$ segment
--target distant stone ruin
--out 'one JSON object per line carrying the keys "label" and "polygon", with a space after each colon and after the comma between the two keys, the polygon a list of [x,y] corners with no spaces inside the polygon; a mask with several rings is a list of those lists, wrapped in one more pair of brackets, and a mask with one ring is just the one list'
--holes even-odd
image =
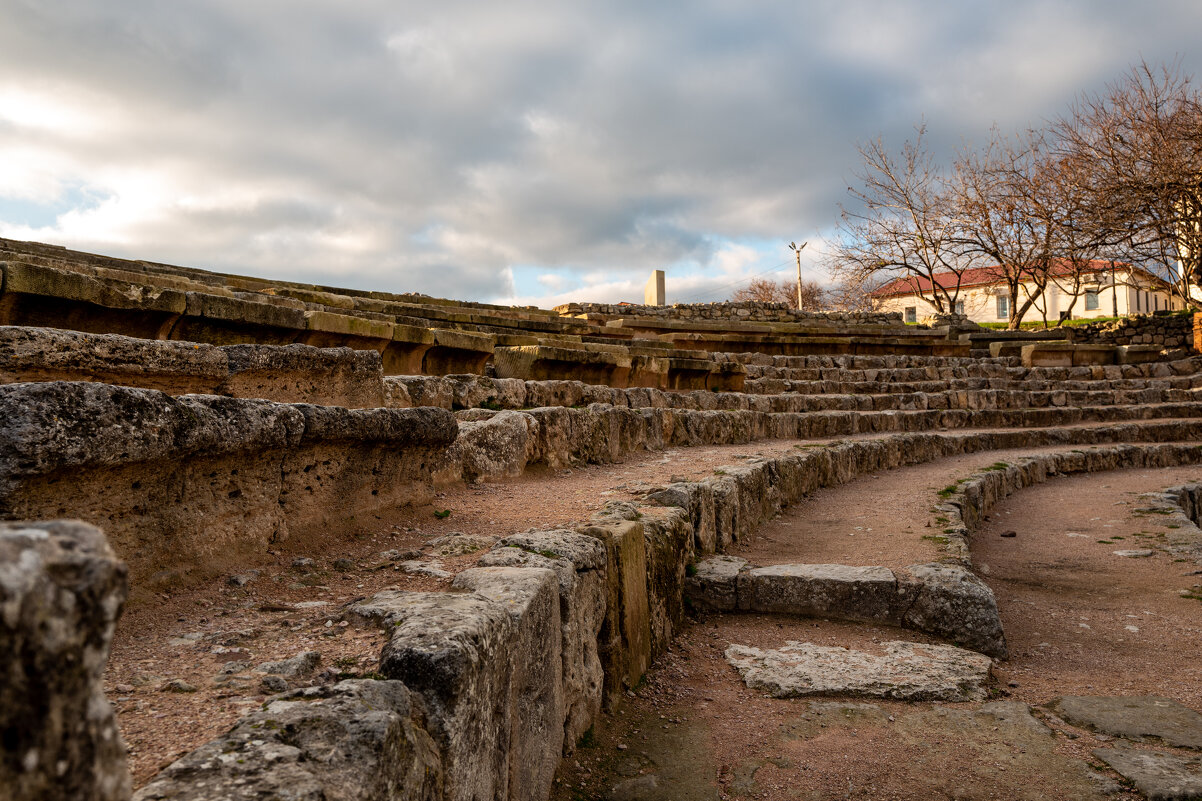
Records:
{"label": "distant stone ruin", "polygon": [[[460,488],[627,460],[647,451],[793,442],[774,455],[714,464],[712,473],[650,484],[626,501],[600,504],[569,524],[495,532],[476,560],[433,590],[390,589],[342,599],[327,624],[382,629],[385,642],[374,671],[284,688],[244,715],[231,730],[173,762],[135,791],[136,799],[547,799],[561,762],[669,648],[694,613],[765,613],[884,624],[961,647],[891,643],[889,658],[856,657],[857,670],[897,675],[882,697],[981,699],[991,662],[1009,655],[996,597],[970,557],[972,537],[990,509],[1007,496],[1055,475],[1202,463],[1202,358],[1183,340],[1093,342],[947,325],[907,326],[895,314],[795,312],[775,303],[649,307],[573,304],[549,311],[266,281],[0,239],[0,520],[0,731],[5,743],[0,782],[12,799],[127,799],[132,784],[101,676],[128,591],[130,605],[151,603],[157,594],[231,581],[231,572],[327,543],[369,535],[382,514],[425,504]],[[724,552],[815,491],[905,466],[1000,449],[1042,449],[960,483],[935,500],[944,519],[937,560],[898,567],[809,563],[754,565]],[[819,647],[795,643],[775,650],[745,648],[730,652],[761,686],[785,696],[828,681]],[[1183,487],[1160,500],[1196,523],[1197,492]],[[947,680],[930,692],[912,683],[918,661]]]}

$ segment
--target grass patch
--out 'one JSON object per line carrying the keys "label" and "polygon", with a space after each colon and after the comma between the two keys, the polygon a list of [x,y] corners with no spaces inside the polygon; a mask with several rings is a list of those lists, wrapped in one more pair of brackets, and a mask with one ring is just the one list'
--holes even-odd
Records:
{"label": "grass patch", "polygon": [[954,484],[937,491],[938,496],[945,499],[956,493],[958,489],[958,484]]}
{"label": "grass patch", "polygon": [[930,535],[924,535],[921,539],[933,542],[939,545],[944,545],[948,544],[949,540],[948,536]]}
{"label": "grass patch", "polygon": [[434,510],[433,515],[438,519],[444,519],[448,518],[451,514],[451,510],[447,509],[448,510]]}
{"label": "grass patch", "polygon": [[690,561],[685,568],[686,576],[693,577],[697,575],[698,570],[696,564]]}

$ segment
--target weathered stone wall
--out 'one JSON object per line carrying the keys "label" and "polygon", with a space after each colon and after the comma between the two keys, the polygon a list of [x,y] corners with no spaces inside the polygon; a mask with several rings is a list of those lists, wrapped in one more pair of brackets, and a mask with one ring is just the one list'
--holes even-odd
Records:
{"label": "weathered stone wall", "polygon": [[1070,342],[1088,344],[1139,345],[1158,345],[1166,349],[1186,348],[1193,349],[1193,316],[1188,314],[1151,314],[1147,315],[1133,315],[1112,321],[1063,327],[1065,335]]}
{"label": "weathered stone wall", "polygon": [[102,677],[116,623],[126,599],[126,567],[116,559],[100,530],[74,521],[0,523],[0,738],[0,795],[8,801],[125,801],[130,795],[130,781],[125,752],[111,707],[103,694]]}
{"label": "weathered stone wall", "polygon": [[356,515],[430,500],[434,467],[458,433],[452,414],[439,409],[361,410],[205,396],[171,397],[160,392],[91,383],[52,382],[0,385],[0,519],[80,518],[105,528],[115,549],[129,564],[138,589],[195,579],[229,567],[233,561],[258,558],[271,543],[300,544],[333,530],[354,533]]}
{"label": "weathered stone wall", "polygon": [[111,334],[95,334],[43,328],[0,326],[0,384],[35,381],[92,381],[159,390],[173,395],[212,394],[244,398],[259,398],[288,403],[308,403],[355,408],[385,407],[382,364],[379,352],[346,348],[317,348],[305,345],[237,345],[219,346],[200,343],[151,340]]}
{"label": "weathered stone wall", "polygon": [[720,302],[655,306],[632,304],[572,303],[554,307],[565,318],[592,315],[639,317],[678,320],[721,320],[726,321],[827,323],[837,325],[902,325],[901,313],[822,311],[797,311],[784,303],[751,301],[741,302]]}

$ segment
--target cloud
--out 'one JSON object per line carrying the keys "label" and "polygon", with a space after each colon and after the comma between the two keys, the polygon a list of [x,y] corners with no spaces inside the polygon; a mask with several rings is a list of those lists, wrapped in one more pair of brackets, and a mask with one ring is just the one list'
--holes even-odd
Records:
{"label": "cloud", "polygon": [[[0,0],[0,148],[0,234],[138,258],[329,284],[546,305],[563,298],[637,299],[650,269],[668,268],[671,297],[702,296],[791,258],[781,243],[829,230],[855,166],[855,143],[881,135],[898,146],[925,116],[932,147],[946,153],[984,136],[993,122],[1013,128],[1035,125],[1063,110],[1079,91],[1098,89],[1142,56],[1154,61],[1191,53],[1202,7],[1170,2],[1157,13],[1115,2],[1024,0],[1004,7],[953,2],[692,4],[432,2],[331,4],[305,0],[176,4],[137,0]],[[1198,74],[1201,57],[1188,54],[1181,66]]]}

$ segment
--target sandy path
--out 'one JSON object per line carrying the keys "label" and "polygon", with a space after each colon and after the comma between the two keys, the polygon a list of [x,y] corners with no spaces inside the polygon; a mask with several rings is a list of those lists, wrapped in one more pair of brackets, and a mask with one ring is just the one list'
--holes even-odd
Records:
{"label": "sandy path", "polygon": [[937,492],[998,462],[1012,461],[1020,457],[1069,450],[1064,447],[1051,448],[985,451],[869,475],[842,486],[820,489],[760,528],[755,537],[732,548],[730,552],[758,565],[798,563],[899,567],[938,560],[941,555],[938,543],[939,529],[931,508],[941,501]]}
{"label": "sandy path", "polygon": [[[1064,694],[1157,694],[1171,697],[1192,708],[1202,709],[1202,603],[1181,593],[1202,589],[1202,576],[1194,574],[1201,566],[1158,552],[1150,558],[1115,557],[1115,550],[1147,548],[1176,533],[1166,529],[1163,517],[1133,513],[1137,494],[1202,479],[1202,468],[1189,466],[1162,470],[1134,470],[1056,479],[1029,489],[999,505],[972,545],[974,560],[996,594],[1012,657],[997,673],[1005,680],[1017,682],[1016,696],[1036,704]],[[1017,531],[1016,538],[1000,538],[1001,530]]]}

